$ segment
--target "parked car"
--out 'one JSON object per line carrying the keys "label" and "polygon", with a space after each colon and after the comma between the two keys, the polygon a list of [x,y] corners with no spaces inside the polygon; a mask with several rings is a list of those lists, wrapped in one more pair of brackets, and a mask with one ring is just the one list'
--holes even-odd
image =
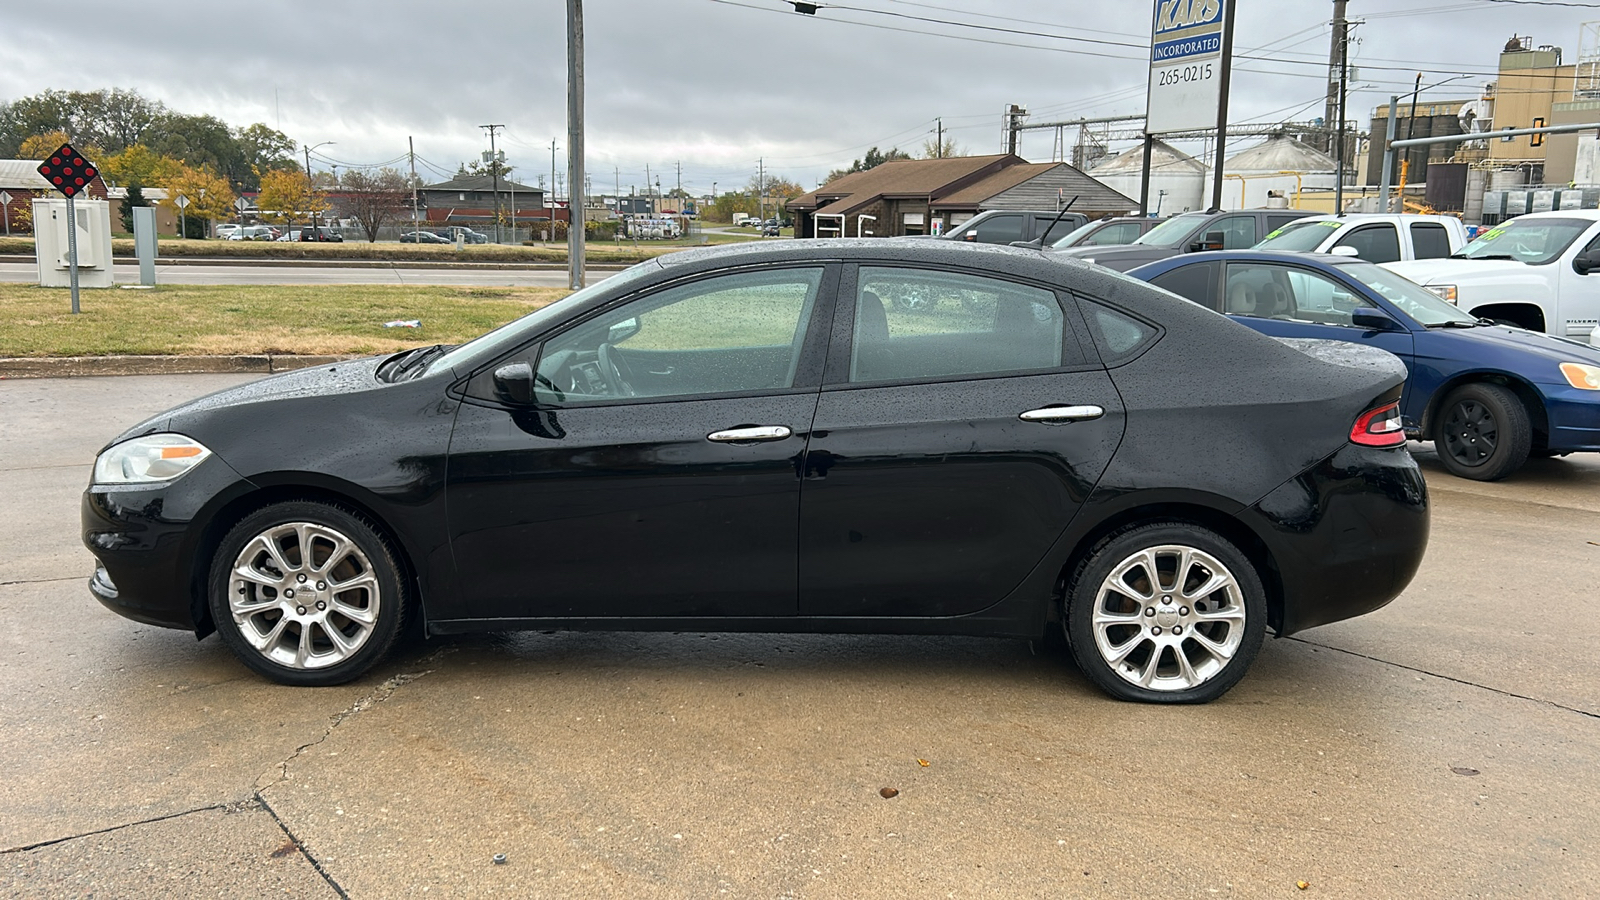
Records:
{"label": "parked car", "polygon": [[1053,239],[1051,249],[1065,249],[1081,246],[1117,246],[1129,244],[1159,224],[1162,220],[1149,217],[1126,216],[1122,217],[1108,217],[1089,222],[1067,233],[1059,239]]}
{"label": "parked car", "polygon": [[[1397,406],[1405,370],[1391,355],[1324,342],[1281,343],[1142,283],[1050,254],[998,246],[983,254],[947,242],[881,239],[758,243],[684,251],[644,262],[459,347],[433,346],[283,374],[193,400],[127,430],[99,453],[82,505],[84,542],[99,561],[89,588],[108,607],[141,622],[219,635],[251,670],[286,684],[331,685],[369,672],[415,615],[435,634],[524,628],[973,634],[1036,638],[1062,623],[1085,674],[1116,698],[1157,702],[1210,701],[1243,677],[1269,625],[1283,635],[1383,607],[1417,571],[1429,532],[1425,485],[1400,433]],[[912,287],[941,297],[939,310],[902,315],[880,298]]]}
{"label": "parked car", "polygon": [[1039,240],[1048,229],[1052,235],[1059,234],[1063,235],[1087,223],[1087,216],[1081,213],[1067,212],[1056,222],[1058,212],[999,210],[988,210],[980,213],[941,235],[944,239],[965,242],[1006,244]]}
{"label": "parked car", "polygon": [[1406,363],[1408,375],[1401,403],[1402,422],[1409,438],[1435,441],[1441,463],[1452,474],[1475,480],[1496,480],[1517,471],[1528,457],[1600,450],[1600,350],[1518,328],[1499,326],[1460,310],[1390,270],[1356,259],[1297,253],[1246,251],[1178,257],[1135,269],[1128,274],[1172,291],[1271,336],[1343,341],[1390,351]]}
{"label": "parked car", "polygon": [[217,238],[224,239],[228,239],[235,232],[239,230],[242,226],[236,223],[218,223],[215,228],[215,234]]}
{"label": "parked car", "polygon": [[1475,317],[1483,317],[1535,331],[1573,338],[1600,346],[1600,278],[1591,278],[1591,274],[1600,274],[1600,210],[1565,210],[1520,216],[1486,230],[1463,249],[1447,259],[1392,263],[1388,268],[1420,284]]}
{"label": "parked car", "polygon": [[229,232],[226,238],[227,240],[250,241],[274,241],[280,232],[270,226],[260,225],[251,225],[236,229]]}
{"label": "parked car", "polygon": [[1255,209],[1237,211],[1184,213],[1167,219],[1128,245],[1107,247],[1083,246],[1053,252],[1091,262],[1124,272],[1148,263],[1186,253],[1213,250],[1245,249],[1253,246],[1266,235],[1296,220],[1312,214],[1303,211],[1280,209]]}
{"label": "parked car", "polygon": [[1413,214],[1347,214],[1312,216],[1289,223],[1267,235],[1254,249],[1280,251],[1304,251],[1352,256],[1374,263],[1389,263],[1404,260],[1445,258],[1460,250],[1468,242],[1466,230],[1460,219],[1453,216]]}
{"label": "parked car", "polygon": [[433,232],[425,231],[403,232],[399,238],[399,243],[438,244],[448,244],[453,243],[450,239]]}
{"label": "parked car", "polygon": [[781,231],[780,227],[775,220],[770,220],[761,226],[760,231],[761,236],[766,237],[777,237],[781,235]]}
{"label": "parked car", "polygon": [[343,242],[344,238],[339,230],[326,226],[306,226],[299,229],[299,240],[303,242]]}
{"label": "parked car", "polygon": [[464,244],[489,244],[489,237],[485,234],[464,226],[451,226],[446,232],[439,234],[449,242],[453,243],[458,232],[461,236]]}

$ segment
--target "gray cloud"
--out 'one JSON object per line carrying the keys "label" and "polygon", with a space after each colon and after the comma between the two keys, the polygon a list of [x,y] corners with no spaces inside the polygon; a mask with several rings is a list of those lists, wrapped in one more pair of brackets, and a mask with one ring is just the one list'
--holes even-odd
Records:
{"label": "gray cloud", "polygon": [[[765,156],[769,171],[808,186],[873,145],[915,150],[930,136],[935,116],[970,153],[1000,150],[1000,111],[1009,101],[1027,104],[1040,119],[1140,112],[1146,67],[1138,49],[971,30],[837,8],[801,17],[776,0],[591,0],[586,4],[588,165],[596,190],[644,184],[646,165],[669,186],[681,161],[684,187],[699,191],[742,186]],[[0,68],[0,99],[54,89],[128,86],[184,112],[213,114],[237,126],[262,120],[304,143],[337,142],[319,153],[347,164],[391,161],[405,154],[408,134],[423,159],[448,171],[487,147],[480,123],[506,123],[501,146],[526,182],[550,171],[550,139],[558,140],[557,168],[565,170],[565,3],[561,0],[457,4],[408,0],[380,3],[133,4],[86,0],[74,5],[89,25],[64,38],[41,3],[7,9],[9,64]],[[1350,16],[1368,16],[1353,57],[1364,86],[1349,99],[1353,119],[1409,86],[1418,67],[1433,81],[1458,72],[1491,72],[1504,41],[1515,32],[1576,52],[1582,10],[1455,0],[1404,0],[1405,5],[1353,0]],[[1238,45],[1270,60],[1241,60],[1235,77],[1234,118],[1321,114],[1328,0],[1240,0]],[[1066,0],[841,0],[842,6],[1138,44],[1148,32],[1149,4]],[[1053,136],[1039,131],[1024,136],[1023,155],[1048,160]],[[1475,75],[1444,94],[1463,97],[1488,75]],[[953,33],[967,40],[887,29]],[[1428,15],[1394,15],[1432,7]]]}

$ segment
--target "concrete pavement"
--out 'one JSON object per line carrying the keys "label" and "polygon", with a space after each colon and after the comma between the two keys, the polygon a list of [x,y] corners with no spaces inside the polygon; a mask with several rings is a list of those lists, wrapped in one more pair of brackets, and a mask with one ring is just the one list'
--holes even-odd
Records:
{"label": "concrete pavement", "polygon": [[232,375],[0,381],[0,497],[0,696],[0,893],[22,897],[191,895],[643,897],[1214,896],[1462,897],[1590,895],[1600,883],[1600,692],[1592,679],[1594,584],[1600,578],[1599,459],[1541,460],[1508,482],[1485,486],[1448,477],[1422,448],[1435,508],[1432,547],[1413,588],[1386,610],[1267,645],[1249,676],[1219,703],[1164,709],[1113,703],[1095,691],[1060,650],[1006,641],[952,638],[661,634],[533,634],[477,636],[415,646],[360,683],[322,691],[279,688],[250,675],[215,640],[129,623],[98,606],[84,588],[91,558],[77,541],[77,500],[96,449],[125,425],[188,397],[247,379]]}

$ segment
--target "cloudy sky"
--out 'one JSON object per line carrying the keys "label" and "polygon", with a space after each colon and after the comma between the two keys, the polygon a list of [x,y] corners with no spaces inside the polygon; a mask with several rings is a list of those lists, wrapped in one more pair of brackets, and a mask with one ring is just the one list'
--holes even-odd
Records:
{"label": "cloudy sky", "polygon": [[[759,166],[809,187],[873,145],[918,150],[938,118],[968,154],[1002,150],[1001,111],[1008,102],[1026,105],[1036,122],[1143,111],[1150,9],[1148,0],[839,0],[814,17],[797,15],[782,0],[587,0],[587,164],[595,192],[646,184],[646,169],[668,189],[678,181],[696,193],[745,185]],[[131,87],[180,111],[213,114],[237,126],[261,120],[303,143],[337,142],[318,151],[319,165],[396,164],[414,136],[421,175],[435,176],[488,148],[483,123],[505,123],[498,140],[520,180],[533,183],[550,169],[552,138],[565,179],[565,3],[561,0],[324,2],[136,3],[81,0],[72,7],[87,25],[64,37],[53,4],[19,1],[7,5],[6,65],[0,66],[0,100],[56,88]],[[1392,93],[1404,93],[1421,70],[1426,84],[1465,74],[1431,96],[1469,97],[1493,71],[1499,51],[1514,33],[1577,55],[1583,22],[1600,18],[1600,4],[1521,0],[1351,0],[1348,15],[1361,20],[1351,58],[1359,79],[1349,102],[1350,118],[1364,119]],[[1322,114],[1330,0],[1239,0],[1233,121],[1305,120]],[[1052,158],[1052,131],[1024,133],[1021,154],[1036,161]]]}

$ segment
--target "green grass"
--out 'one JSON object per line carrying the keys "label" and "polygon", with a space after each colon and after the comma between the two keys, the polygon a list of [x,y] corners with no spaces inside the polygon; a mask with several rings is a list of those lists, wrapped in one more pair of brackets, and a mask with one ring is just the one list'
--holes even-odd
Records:
{"label": "green grass", "polygon": [[[107,355],[374,354],[434,343],[458,343],[557,300],[568,291],[554,288],[489,288],[346,285],[267,286],[163,286],[148,290],[86,290],[81,293],[81,314],[72,316],[67,289],[0,283],[0,357],[43,357]],[[422,328],[383,328],[385,321],[420,319]]]}

